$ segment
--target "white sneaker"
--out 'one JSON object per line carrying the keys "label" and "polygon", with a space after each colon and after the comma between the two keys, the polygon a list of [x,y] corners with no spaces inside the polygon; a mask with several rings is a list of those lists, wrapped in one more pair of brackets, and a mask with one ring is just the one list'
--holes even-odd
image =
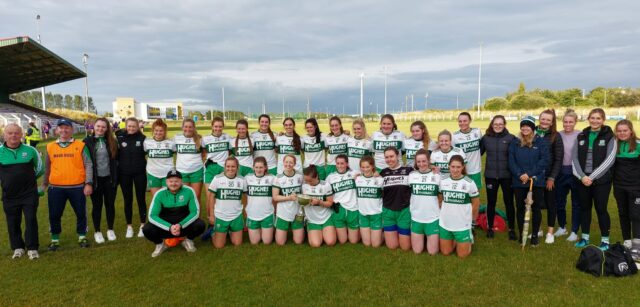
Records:
{"label": "white sneaker", "polygon": [[623,245],[626,249],[631,249],[632,247],[632,241],[630,240],[624,240]]}
{"label": "white sneaker", "polygon": [[168,249],[168,245],[167,247],[164,243],[159,243],[161,244],[156,244],[156,245],[155,249],[151,255],[153,258],[157,257],[163,253],[164,251]]}
{"label": "white sneaker", "polygon": [[101,232],[95,232],[94,235],[94,239],[97,244],[101,244],[105,242],[105,240]]}
{"label": "white sneaker", "polygon": [[566,230],[566,228],[558,228],[558,229],[554,234],[555,237],[558,237],[563,236],[568,234]]}
{"label": "white sneaker", "polygon": [[189,239],[185,238],[181,243],[181,244],[185,249],[188,252],[194,252],[197,250],[195,246],[193,241]]}
{"label": "white sneaker", "polygon": [[141,225],[138,232],[137,236],[140,238],[143,238],[144,237],[143,228],[144,225]]}
{"label": "white sneaker", "polygon": [[30,260],[38,259],[39,258],[39,254],[37,250],[29,250],[27,253]]}
{"label": "white sneaker", "polygon": [[571,234],[569,236],[566,240],[570,242],[574,242],[578,240],[578,237],[576,233],[575,232],[571,232]]}
{"label": "white sneaker", "polygon": [[554,234],[548,233],[546,235],[545,243],[550,244],[554,243]]}
{"label": "white sneaker", "polygon": [[114,231],[112,230],[108,230],[107,233],[107,239],[110,241],[115,241],[116,239],[116,235]]}
{"label": "white sneaker", "polygon": [[125,236],[127,238],[132,238],[134,234],[132,226],[128,225],[127,228]]}
{"label": "white sneaker", "polygon": [[19,248],[14,250],[14,255],[13,253],[12,259],[16,259],[20,258],[25,255],[25,250],[21,248]]}
{"label": "white sneaker", "polygon": [[[543,235],[543,234],[542,230],[539,230],[538,233],[538,237],[542,237]],[[528,237],[528,239],[531,239],[532,235],[533,234],[529,234]]]}

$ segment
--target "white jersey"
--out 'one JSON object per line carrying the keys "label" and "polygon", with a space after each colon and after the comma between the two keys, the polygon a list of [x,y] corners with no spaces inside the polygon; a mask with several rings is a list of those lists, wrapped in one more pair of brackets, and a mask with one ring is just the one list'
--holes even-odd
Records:
{"label": "white jersey", "polygon": [[481,172],[481,160],[480,141],[482,136],[481,131],[477,128],[472,128],[469,132],[465,133],[459,130],[454,133],[452,137],[452,145],[459,148],[463,149],[467,158],[467,162],[466,169],[468,174],[477,174]]}
{"label": "white jersey", "polygon": [[301,173],[302,171],[302,162],[301,155],[300,151],[296,151],[293,144],[293,137],[291,136],[281,135],[276,138],[276,145],[278,156],[277,173],[279,174],[283,173],[284,169],[283,163],[284,157],[288,154],[294,154],[296,158],[296,163],[294,168],[296,172]]}
{"label": "white jersey", "polygon": [[274,208],[272,202],[272,190],[275,178],[275,176],[269,174],[259,177],[252,173],[247,175],[245,178],[247,186],[247,204],[246,208],[247,218],[256,221],[260,221],[266,218],[270,215],[274,213]]}
{"label": "white jersey", "polygon": [[319,166],[325,166],[325,160],[326,138],[325,133],[321,133],[320,142],[316,142],[316,137],[306,135],[301,137],[302,149],[304,153],[304,166],[305,168],[312,164]]}
{"label": "white jersey", "polygon": [[[424,145],[422,140],[416,140],[412,138],[406,138],[403,145],[406,156],[406,162],[405,166],[414,167],[415,156],[418,150],[423,149]],[[427,150],[432,152],[438,148],[437,144],[432,140],[430,140]]]}
{"label": "white jersey", "polygon": [[[304,207],[306,219],[309,223],[318,224],[323,224],[331,218],[332,210],[333,209],[318,205],[308,205]],[[332,191],[330,185],[324,181],[320,181],[317,185],[313,186],[309,184],[305,183],[302,186],[302,193],[311,198],[317,199],[321,200],[326,201],[327,197],[332,195]]]}
{"label": "white jersey", "polygon": [[355,181],[357,193],[357,201],[359,213],[363,215],[373,215],[382,213],[383,202],[382,198],[383,184],[383,177],[367,177],[362,175],[357,177]]}
{"label": "white jersey", "polygon": [[275,148],[275,142],[271,138],[271,136],[267,133],[263,133],[256,131],[250,135],[254,151],[253,152],[254,158],[259,157],[264,157],[267,162],[267,167],[270,169],[277,167],[277,162]]}
{"label": "white jersey", "polygon": [[201,154],[202,148],[196,146],[194,139],[190,137],[186,137],[182,134],[178,134],[173,138],[176,148],[176,170],[182,173],[192,173],[199,170],[203,167],[203,163]]}
{"label": "white jersey", "polygon": [[350,137],[347,146],[347,154],[348,158],[349,168],[356,171],[360,171],[360,161],[362,157],[372,154],[372,144],[370,139],[358,139],[354,137]]}
{"label": "white jersey", "polygon": [[333,202],[340,203],[343,208],[349,211],[358,211],[357,194],[355,182],[355,177],[359,173],[348,169],[348,171],[344,173],[334,172],[328,175],[326,181],[330,184],[334,194]]}
{"label": "white jersey", "polygon": [[441,180],[439,188],[439,192],[442,196],[443,200],[440,215],[439,223],[441,227],[449,231],[460,231],[472,229],[472,209],[471,198],[479,197],[479,192],[474,182],[470,178],[466,176],[457,180],[450,178],[446,178]]}
{"label": "white jersey", "polygon": [[[301,194],[302,190],[303,178],[301,174],[297,173],[290,177],[284,174],[278,174],[274,181],[274,187],[279,189],[279,195],[286,196],[290,195],[294,193]],[[276,216],[281,219],[288,222],[292,222],[299,209],[299,205],[297,201],[284,201],[277,203],[277,207]]]}
{"label": "white jersey", "polygon": [[335,160],[338,155],[342,154],[347,155],[348,151],[347,148],[348,146],[349,136],[345,135],[346,134],[342,134],[338,136],[329,135],[326,137],[327,151],[327,165],[335,165]]}
{"label": "white jersey", "polygon": [[430,163],[435,166],[439,167],[441,176],[441,178],[445,178],[449,176],[449,162],[452,156],[456,155],[460,155],[464,160],[466,164],[466,156],[462,149],[454,147],[453,146],[449,152],[443,152],[439,149],[431,153],[430,159]]}
{"label": "white jersey", "polygon": [[165,178],[168,172],[174,168],[174,162],[173,155],[176,151],[175,143],[171,140],[157,141],[151,138],[146,138],[143,144],[144,150],[147,155],[147,163],[146,170],[148,174],[158,178]]}
{"label": "white jersey", "polygon": [[[375,166],[376,168],[381,169],[387,168],[388,166],[385,161],[384,156],[384,150],[389,147],[393,146],[397,148],[400,153],[402,152],[403,148],[403,142],[405,138],[404,134],[401,132],[396,130],[388,135],[386,135],[380,131],[375,131],[372,136],[372,149],[374,154]],[[399,160],[401,160],[401,155],[398,156]]]}
{"label": "white jersey", "polygon": [[[229,141],[229,148],[232,154],[237,158],[240,165],[251,168],[253,167],[253,158],[251,150],[252,150],[250,143],[250,138],[231,138]],[[237,141],[237,148],[236,145],[236,139]]]}
{"label": "white jersey", "polygon": [[229,147],[229,142],[231,138],[227,133],[223,133],[219,136],[209,135],[204,136],[202,140],[202,147],[206,149],[207,155],[207,160],[210,160],[224,167],[224,164],[229,155],[230,145]]}
{"label": "white jersey", "polygon": [[440,181],[440,176],[430,171],[423,173],[416,170],[409,174],[409,184],[411,188],[411,199],[410,204],[411,220],[421,223],[430,223],[438,220],[440,211],[438,197],[438,192]]}
{"label": "white jersey", "polygon": [[209,191],[214,192],[215,202],[214,215],[216,219],[229,222],[235,219],[242,214],[243,207],[241,202],[242,196],[247,190],[245,179],[239,175],[234,178],[229,178],[222,174],[217,174],[209,185]]}

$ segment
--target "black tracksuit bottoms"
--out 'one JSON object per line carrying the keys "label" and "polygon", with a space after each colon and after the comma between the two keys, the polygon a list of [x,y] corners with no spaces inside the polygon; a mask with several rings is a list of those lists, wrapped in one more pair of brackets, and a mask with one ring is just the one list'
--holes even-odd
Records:
{"label": "black tracksuit bottoms", "polygon": [[625,188],[614,186],[614,197],[616,198],[623,240],[640,239],[640,187],[633,189]]}
{"label": "black tracksuit bottoms", "polygon": [[184,236],[191,240],[193,240],[204,232],[206,225],[201,219],[197,219],[186,227],[182,229],[180,235],[176,236],[172,235],[170,231],[165,230],[151,223],[146,223],[143,228],[143,232],[146,238],[156,244],[162,243],[164,239],[171,238],[180,237]]}
{"label": "black tracksuit bottoms", "polygon": [[147,208],[146,205],[146,189],[147,179],[145,173],[141,173],[132,175],[119,174],[119,180],[122,191],[124,202],[125,219],[127,224],[132,224],[132,214],[134,185],[135,187],[135,193],[139,211],[140,223],[146,223]]}
{"label": "black tracksuit bottoms", "polygon": [[598,221],[602,237],[608,237],[610,232],[610,217],[607,210],[609,195],[612,187],[611,183],[595,184],[588,187],[578,181],[578,187],[581,210],[581,225],[583,234],[590,234],[590,227],[592,219],[592,208],[594,206],[598,217]]}
{"label": "black tracksuit bottoms", "polygon": [[513,230],[515,227],[515,214],[513,190],[511,186],[512,182],[511,178],[506,178],[498,179],[485,177],[487,196],[487,216],[489,229],[492,229],[494,221],[498,194],[498,189],[501,187],[507,216],[507,221],[509,230]]}
{"label": "black tracksuit bottoms", "polygon": [[[543,201],[544,195],[544,187],[533,187],[533,198],[534,202],[531,209],[532,211],[532,229],[529,233],[533,236],[537,236],[538,231],[540,227],[542,219],[541,209],[541,205]],[[525,200],[527,196],[529,189],[516,187],[517,188],[513,188],[516,203],[517,219],[518,227],[520,235],[523,230],[524,219],[525,213]]]}
{"label": "black tracksuit bottoms", "polygon": [[[37,194],[17,200],[3,200],[3,207],[6,217],[11,249],[14,250],[20,248],[30,250],[38,250],[39,246],[37,212],[38,203],[39,199]],[[22,215],[24,215],[25,221],[24,241],[22,235],[22,230],[21,226],[22,220]]]}
{"label": "black tracksuit bottoms", "polygon": [[101,224],[102,210],[103,204],[105,208],[107,223],[107,229],[112,230],[114,225],[115,213],[115,205],[116,187],[111,182],[111,176],[107,176],[105,177],[98,177],[94,190],[91,196],[92,204],[92,219],[95,231],[99,233]]}

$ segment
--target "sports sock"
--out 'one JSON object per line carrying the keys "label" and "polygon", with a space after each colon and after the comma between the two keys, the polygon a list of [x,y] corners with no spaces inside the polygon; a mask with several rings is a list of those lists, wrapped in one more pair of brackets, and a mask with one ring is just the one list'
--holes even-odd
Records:
{"label": "sports sock", "polygon": [[609,237],[602,237],[601,242],[604,243],[609,244]]}
{"label": "sports sock", "polygon": [[584,232],[582,235],[582,239],[585,239],[583,240],[589,241],[590,236],[587,232],[586,235]]}

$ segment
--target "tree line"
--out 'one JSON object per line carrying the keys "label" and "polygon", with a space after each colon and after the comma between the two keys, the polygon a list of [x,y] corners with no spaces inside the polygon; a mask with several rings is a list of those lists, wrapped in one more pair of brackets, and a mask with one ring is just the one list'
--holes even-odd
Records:
{"label": "tree line", "polygon": [[549,107],[570,107],[577,106],[600,107],[623,107],[640,105],[640,89],[627,87],[625,88],[620,87],[614,88],[597,87],[587,92],[577,88],[564,89],[564,90],[535,89],[527,91],[523,82],[521,82],[517,90],[512,92],[507,93],[504,97],[493,97],[486,100],[483,108],[490,111],[503,110],[514,110],[535,109]]}
{"label": "tree line", "polygon": [[[72,96],[68,94],[64,95],[58,93],[46,92],[45,95],[47,109],[51,108],[64,109],[83,111],[85,110],[85,100],[83,96],[77,95]],[[9,95],[11,99],[34,107],[42,108],[42,98],[41,91],[36,90],[32,91],[26,91]],[[89,113],[96,113],[96,109],[91,96],[88,97],[89,107]]]}

